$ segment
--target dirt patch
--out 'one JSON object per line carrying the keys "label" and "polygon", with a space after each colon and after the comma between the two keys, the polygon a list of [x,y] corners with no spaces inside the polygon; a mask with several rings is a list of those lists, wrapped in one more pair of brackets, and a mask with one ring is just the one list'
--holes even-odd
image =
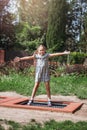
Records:
{"label": "dirt patch", "polygon": [[[69,101],[82,102],[83,104],[81,108],[73,114],[71,113],[66,113],[56,112],[44,111],[32,110],[22,109],[14,108],[0,107],[0,119],[12,120],[13,121],[24,124],[28,123],[32,120],[34,120],[40,123],[45,123],[43,122],[51,120],[53,119],[57,121],[61,121],[70,120],[74,122],[83,121],[87,121],[87,99],[85,100],[81,100],[79,99],[75,96],[63,96],[59,95],[55,96],[52,95],[52,100],[67,101]],[[15,92],[0,92],[0,96],[8,96],[21,97],[25,97],[25,96],[18,94]],[[45,99],[48,97],[45,95],[38,95],[40,96],[36,96],[36,98]]]}

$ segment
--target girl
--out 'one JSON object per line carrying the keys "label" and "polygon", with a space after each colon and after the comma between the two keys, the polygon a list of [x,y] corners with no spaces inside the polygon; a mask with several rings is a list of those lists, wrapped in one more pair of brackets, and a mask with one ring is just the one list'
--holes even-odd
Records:
{"label": "girl", "polygon": [[16,62],[24,60],[36,59],[36,68],[35,79],[35,83],[32,93],[31,98],[27,104],[30,105],[33,103],[34,99],[34,97],[38,88],[40,84],[40,82],[44,82],[45,84],[47,94],[48,98],[48,106],[49,106],[53,105],[51,104],[51,100],[50,85],[50,77],[49,72],[48,59],[51,57],[59,56],[61,55],[70,54],[70,53],[69,51],[65,51],[61,53],[51,53],[53,54],[46,53],[46,49],[44,45],[40,45],[37,49],[37,53],[31,56],[28,56],[20,58],[18,57],[13,60]]}

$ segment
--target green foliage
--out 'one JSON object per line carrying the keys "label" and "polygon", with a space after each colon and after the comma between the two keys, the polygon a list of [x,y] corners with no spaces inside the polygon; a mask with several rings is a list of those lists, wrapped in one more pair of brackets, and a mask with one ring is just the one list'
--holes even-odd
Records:
{"label": "green foliage", "polygon": [[[45,130],[49,129],[50,128],[50,130],[68,130],[69,128],[70,130],[80,130],[81,129],[82,130],[83,126],[81,126],[81,123],[84,124],[86,123],[80,122],[80,123],[78,122],[78,123],[73,123],[70,121],[67,120],[67,121],[64,121],[64,122],[56,122],[57,121],[51,120],[50,122],[47,122],[45,123]],[[78,124],[79,124],[79,125]],[[86,125],[85,126],[86,126]],[[86,127],[85,127],[86,128]],[[85,130],[85,129],[84,130]]]}
{"label": "green foliage", "polygon": [[85,59],[87,56],[87,54],[85,53],[76,52],[72,52],[69,57],[70,62],[69,60],[69,62],[72,64],[83,64]]}
{"label": "green foliage", "polygon": [[32,50],[30,49],[35,50],[37,45],[40,44],[41,40],[40,42],[41,32],[41,27],[39,26],[31,26],[27,23],[25,22],[23,23],[22,23],[16,26],[15,29],[16,40],[16,44],[18,44],[18,43],[26,48],[26,49],[30,50]]}
{"label": "green foliage", "polygon": [[0,124],[0,130],[4,130],[4,129]]}
{"label": "green foliage", "polygon": [[[20,124],[13,121],[1,120],[0,121],[1,126],[0,124],[0,130],[5,130],[6,128],[7,125],[7,129],[10,130],[20,130],[18,129],[22,128]],[[4,128],[4,126],[5,126],[5,127]]]}
{"label": "green foliage", "polygon": [[87,13],[86,11],[84,18],[84,31],[85,32],[81,33],[81,37],[79,45],[79,49],[82,51],[87,53]]}
{"label": "green foliage", "polygon": [[61,63],[70,64],[83,64],[87,56],[87,53],[81,52],[72,52],[68,55],[67,55],[56,57],[53,58],[52,61],[57,61]]}
{"label": "green foliage", "polygon": [[[33,88],[34,82],[33,78],[34,79],[35,78],[28,75],[29,76],[25,76],[25,74],[20,73],[22,72],[18,73],[12,72],[14,73],[10,73],[7,77],[5,74],[2,78],[0,76],[0,84],[2,87],[1,86],[0,91],[15,91],[15,89],[18,93],[27,95],[31,94]],[[24,80],[21,80],[22,79]]]}
{"label": "green foliage", "polygon": [[[74,122],[68,120],[61,122],[59,122],[52,120],[46,122],[45,121],[43,125],[39,123],[35,122],[37,121],[32,122],[32,121],[25,125],[22,125],[13,121],[11,121],[3,120],[3,123],[5,121],[6,126],[8,123],[9,127],[9,130],[86,130],[87,128],[87,122],[83,121],[80,121],[76,123],[72,123]],[[1,125],[0,130],[4,130],[4,129]]]}
{"label": "green foliage", "polygon": [[47,42],[47,46],[48,48],[52,48],[53,51],[60,50],[60,51],[63,50],[64,46],[65,48],[64,44],[65,38],[65,34],[66,18],[67,8],[68,8],[67,4],[65,0],[52,0],[50,6],[49,14],[48,25],[46,40]]}
{"label": "green foliage", "polygon": [[49,2],[51,1],[47,0],[35,0],[37,1],[31,0],[26,0],[28,1],[25,0],[18,0],[18,3],[20,1],[19,5],[20,4],[19,8],[18,6],[19,16],[19,21],[25,21],[26,23],[26,21],[30,23],[32,25],[38,25],[42,27],[46,32],[48,17],[48,10]]}
{"label": "green foliage", "polygon": [[7,122],[5,123],[10,125],[12,130],[18,130],[22,127],[21,126],[20,124],[13,121],[5,121]]}
{"label": "green foliage", "polygon": [[23,126],[23,130],[41,130],[42,128],[41,124],[36,122],[32,122],[27,125]]}
{"label": "green foliage", "polygon": [[[87,89],[86,91],[87,87],[86,88],[87,84],[87,81],[86,83],[87,77],[85,76],[77,76],[73,74],[70,76],[68,75],[60,77],[55,77],[57,78],[53,77],[52,76],[51,82],[51,89],[52,93],[55,94],[69,95],[73,95],[73,94],[80,98],[87,98],[86,93],[87,95]],[[52,86],[56,86],[54,87],[52,87]]]}

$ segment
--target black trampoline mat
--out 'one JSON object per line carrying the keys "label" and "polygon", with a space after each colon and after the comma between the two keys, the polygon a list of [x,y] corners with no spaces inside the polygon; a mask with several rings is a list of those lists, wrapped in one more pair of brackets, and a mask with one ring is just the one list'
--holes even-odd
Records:
{"label": "black trampoline mat", "polygon": [[[43,107],[49,107],[48,105],[47,102],[43,102],[33,101],[35,102],[31,103],[32,104],[27,106],[37,106],[40,107],[38,106]],[[67,106],[67,104],[65,104],[57,102],[50,102],[52,103],[52,107],[51,105],[50,107],[55,108],[63,108]],[[16,103],[22,105],[27,105],[28,101],[22,101],[24,102]]]}

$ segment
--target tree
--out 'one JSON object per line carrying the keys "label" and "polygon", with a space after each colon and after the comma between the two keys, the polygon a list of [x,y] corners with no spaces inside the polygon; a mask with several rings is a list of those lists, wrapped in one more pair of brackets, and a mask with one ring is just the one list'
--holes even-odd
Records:
{"label": "tree", "polygon": [[48,22],[48,26],[46,40],[48,49],[49,48],[53,50],[51,51],[61,51],[65,49],[65,44],[64,44],[66,39],[65,32],[67,15],[68,5],[66,1],[67,0],[52,0],[50,4],[49,15]]}
{"label": "tree", "polygon": [[79,46],[79,50],[83,52],[87,53],[87,14],[86,12],[84,19],[84,23],[83,28],[84,28],[82,33],[81,33]]}
{"label": "tree", "polygon": [[23,22],[27,22],[31,25],[37,25],[42,26],[40,27],[44,29],[42,30],[46,30],[47,29],[48,15],[48,10],[49,0],[26,0],[28,1],[24,0],[20,0],[19,13],[20,18],[20,22],[23,21]]}
{"label": "tree", "polygon": [[4,8],[8,3],[10,0],[0,0],[0,14],[2,12]]}
{"label": "tree", "polygon": [[29,23],[25,22],[23,22],[19,23],[19,24],[15,26],[15,34],[16,38],[15,42],[16,42],[15,46],[17,46],[18,48],[18,46],[22,48],[22,49],[26,49],[30,52],[34,52],[32,51],[36,50],[37,47],[40,43],[40,38],[39,38],[41,34],[40,35],[41,31],[41,27],[39,26],[30,26]]}
{"label": "tree", "polygon": [[[70,6],[67,16],[68,16],[66,30],[67,39],[66,41],[66,45],[70,50],[75,51],[79,51],[79,48],[81,51],[81,44],[79,47],[79,43],[82,44],[79,42],[82,42],[82,40],[85,34],[85,30],[86,26],[85,17],[87,15],[85,15],[87,12],[87,1],[85,0],[71,0],[69,4],[69,8]],[[70,42],[71,41],[73,42]]]}
{"label": "tree", "polygon": [[1,13],[0,11],[0,46],[1,48],[5,48],[5,49],[9,46],[13,44],[13,40],[14,36],[13,37],[14,33],[13,34],[14,30],[14,27],[13,22],[15,18],[15,15],[11,13],[8,11],[10,0],[2,0],[4,1],[0,1],[1,2],[0,9]]}

